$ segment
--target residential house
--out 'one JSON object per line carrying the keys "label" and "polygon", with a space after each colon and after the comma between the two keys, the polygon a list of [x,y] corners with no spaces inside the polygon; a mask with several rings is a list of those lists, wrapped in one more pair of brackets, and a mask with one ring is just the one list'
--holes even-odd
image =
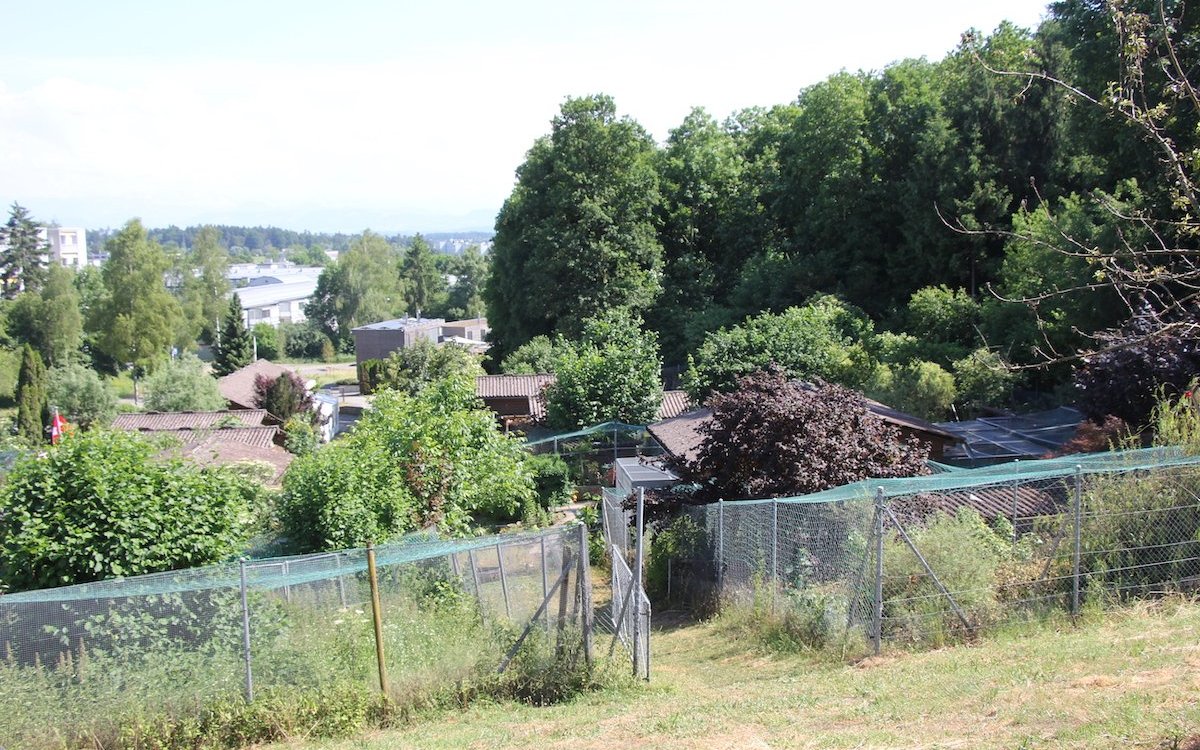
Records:
{"label": "residential house", "polygon": [[[265,359],[260,359],[248,365],[218,379],[218,390],[232,409],[257,409],[257,395],[255,389],[255,383],[259,375],[272,380],[286,373],[296,374],[294,369],[275,364]],[[316,428],[323,441],[327,442],[333,438],[337,427],[337,406],[328,399],[313,398],[313,409],[316,414]],[[305,380],[305,386],[311,394],[315,388],[315,381]],[[281,421],[273,415],[268,414],[267,421],[278,425]]]}

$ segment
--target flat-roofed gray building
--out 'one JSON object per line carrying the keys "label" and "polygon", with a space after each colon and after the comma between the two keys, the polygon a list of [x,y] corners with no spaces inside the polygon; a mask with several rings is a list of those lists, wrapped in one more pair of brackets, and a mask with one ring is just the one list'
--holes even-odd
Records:
{"label": "flat-roofed gray building", "polygon": [[364,325],[352,329],[355,345],[356,361],[360,366],[365,360],[387,358],[391,353],[413,345],[419,340],[426,340],[435,344],[439,342],[446,321],[440,318],[432,319],[406,317]]}

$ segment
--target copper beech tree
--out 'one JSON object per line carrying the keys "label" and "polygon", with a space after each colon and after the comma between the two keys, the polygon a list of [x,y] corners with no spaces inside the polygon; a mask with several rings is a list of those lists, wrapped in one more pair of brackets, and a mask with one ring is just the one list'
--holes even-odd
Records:
{"label": "copper beech tree", "polygon": [[775,497],[807,494],[869,478],[905,477],[926,473],[927,446],[903,435],[867,409],[862,396],[851,389],[821,382],[810,384],[788,379],[782,371],[775,367],[739,378],[734,392],[713,395],[707,403],[713,414],[699,429],[702,439],[697,459],[676,467],[698,486],[695,499],[706,500]]}

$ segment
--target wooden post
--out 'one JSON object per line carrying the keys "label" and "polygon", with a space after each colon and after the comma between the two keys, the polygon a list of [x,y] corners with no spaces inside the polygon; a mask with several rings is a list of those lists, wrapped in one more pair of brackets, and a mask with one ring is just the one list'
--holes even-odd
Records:
{"label": "wooden post", "polygon": [[589,532],[586,524],[580,523],[579,527],[580,533],[579,573],[581,593],[583,644],[586,664],[590,667],[593,662],[593,616],[592,593],[590,574],[590,563]]}
{"label": "wooden post", "polygon": [[386,697],[388,684],[384,651],[381,606],[377,577],[375,553],[373,542],[369,542],[367,546],[367,553],[368,571],[371,594],[373,619],[380,692]]}

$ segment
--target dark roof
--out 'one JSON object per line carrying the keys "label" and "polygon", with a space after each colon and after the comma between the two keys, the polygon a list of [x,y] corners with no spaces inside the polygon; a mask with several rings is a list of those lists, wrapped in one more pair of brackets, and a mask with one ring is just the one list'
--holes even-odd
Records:
{"label": "dark roof", "polygon": [[210,429],[216,427],[248,427],[264,425],[268,414],[264,409],[246,409],[203,412],[141,412],[120,414],[112,421],[112,426],[117,429],[141,431],[165,431]]}
{"label": "dark roof", "polygon": [[711,415],[711,409],[701,408],[649,425],[647,429],[657,442],[671,455],[689,462],[695,461],[698,457],[698,452],[702,439],[699,433],[699,428]]}
{"label": "dark roof", "polygon": [[954,434],[961,444],[947,449],[945,459],[966,463],[981,464],[1042,457],[1059,448],[1073,436],[1083,417],[1079,411],[1070,407],[1060,407],[1050,410],[1020,415],[985,417],[967,421],[939,423],[939,427]]}
{"label": "dark roof", "polygon": [[[681,413],[673,418],[668,418],[648,426],[648,430],[665,450],[676,457],[692,462],[697,458],[701,440],[699,429],[703,422],[711,416],[711,412],[707,407]],[[867,409],[887,423],[900,427],[927,434],[933,437],[945,440],[957,440],[954,435],[924,420],[897,410],[875,401],[863,398]],[[666,398],[664,398],[664,410],[666,405]]]}
{"label": "dark roof", "polygon": [[895,409],[879,402],[864,397],[864,401],[868,410],[894,426],[928,434],[952,442],[960,439],[957,435],[941,426],[907,413]]}
{"label": "dark roof", "polygon": [[254,390],[254,383],[257,376],[262,375],[272,379],[276,378],[285,373],[294,373],[291,369],[271,362],[265,359],[261,359],[218,379],[218,387],[221,394],[230,404],[245,409],[251,409],[255,407],[256,396]]}

